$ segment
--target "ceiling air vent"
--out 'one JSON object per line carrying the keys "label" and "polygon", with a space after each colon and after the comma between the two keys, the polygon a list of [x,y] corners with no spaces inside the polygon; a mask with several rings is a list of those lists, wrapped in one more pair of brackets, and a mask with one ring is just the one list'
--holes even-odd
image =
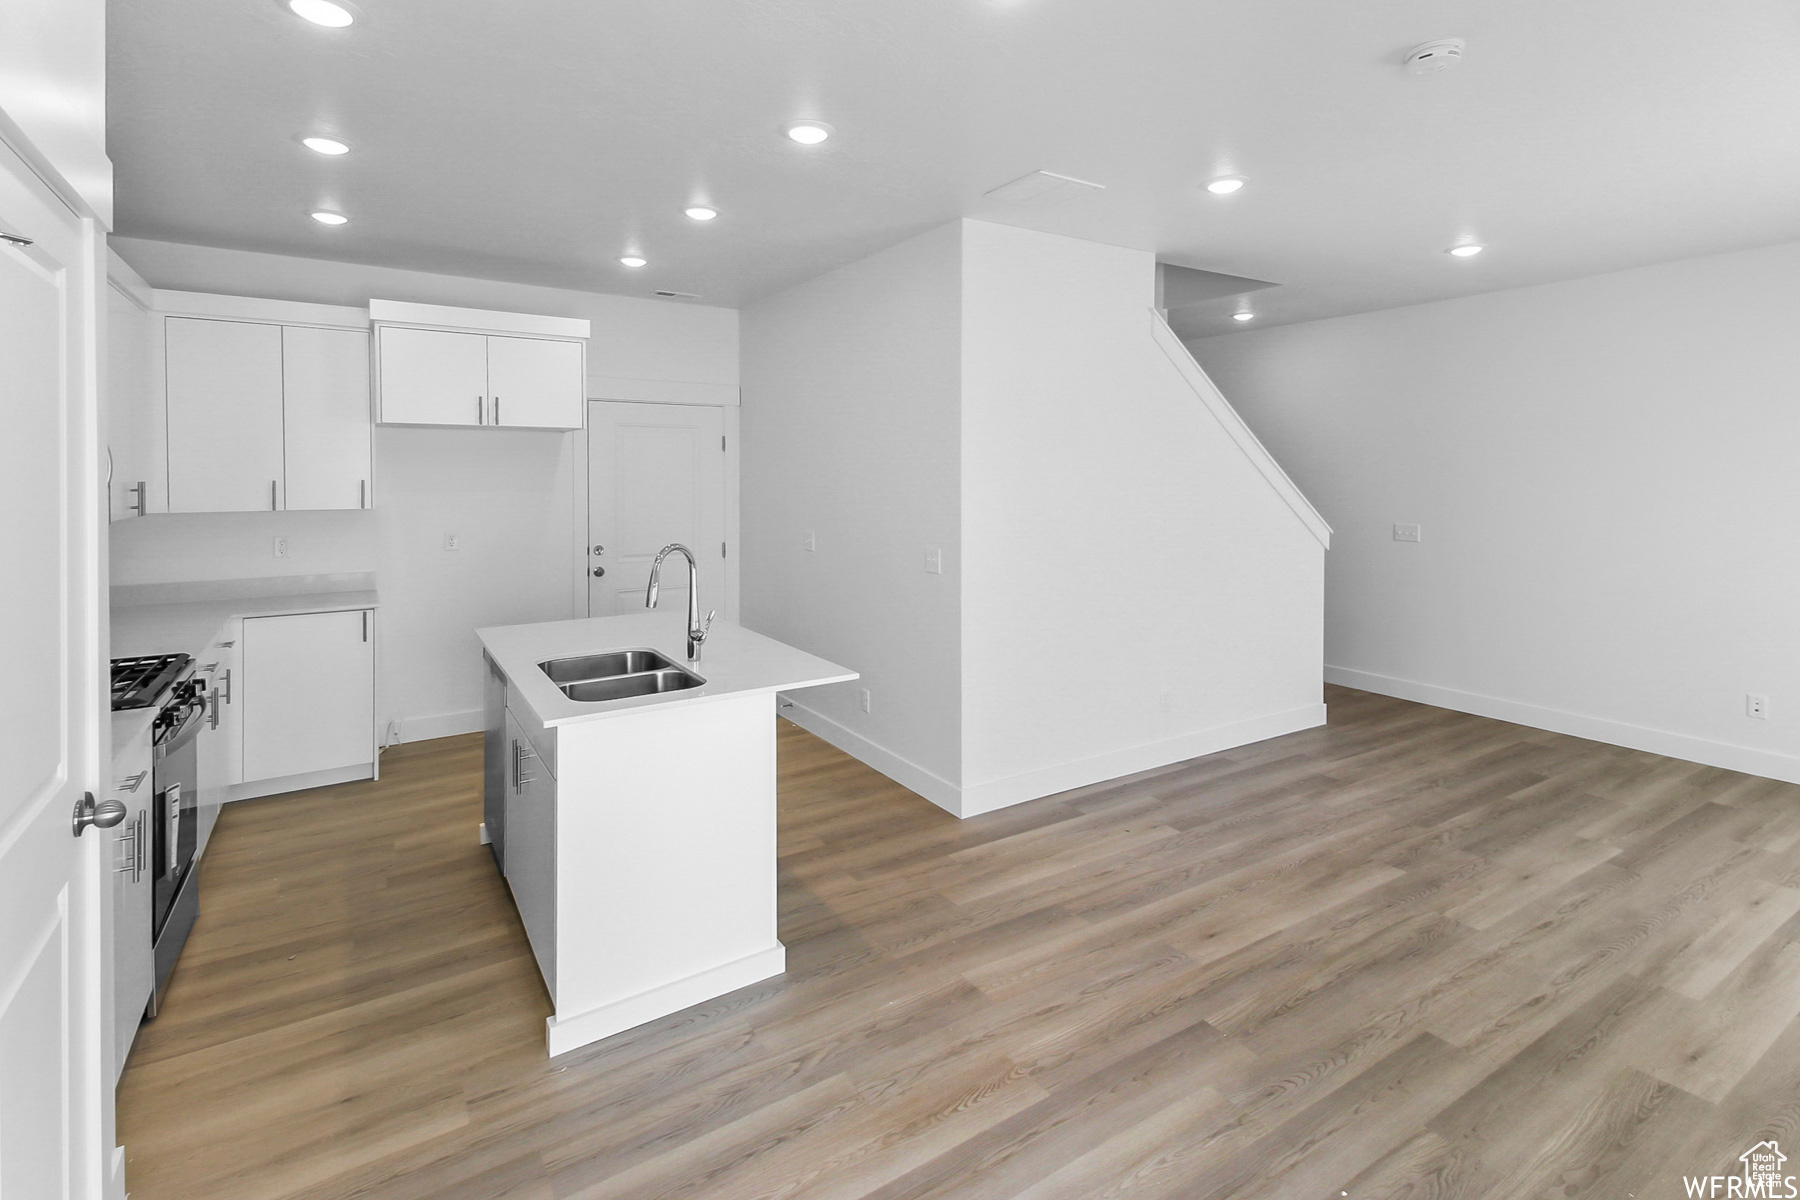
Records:
{"label": "ceiling air vent", "polygon": [[658,297],[663,298],[697,299],[701,298],[696,294],[670,290],[656,290],[653,294]]}
{"label": "ceiling air vent", "polygon": [[1409,73],[1417,75],[1427,75],[1441,72],[1458,63],[1462,59],[1466,44],[1463,39],[1441,39],[1419,45],[1410,50],[1405,57],[1404,64]]}

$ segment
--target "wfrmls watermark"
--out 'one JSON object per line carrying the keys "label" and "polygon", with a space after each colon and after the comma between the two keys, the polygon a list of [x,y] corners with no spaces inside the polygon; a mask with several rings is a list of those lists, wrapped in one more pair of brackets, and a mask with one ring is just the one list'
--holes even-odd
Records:
{"label": "wfrmls watermark", "polygon": [[1752,1200],[1797,1200],[1800,1196],[1800,1178],[1784,1174],[1785,1155],[1775,1141],[1767,1139],[1739,1156],[1744,1169],[1742,1175],[1683,1177],[1686,1194],[1692,1200]]}

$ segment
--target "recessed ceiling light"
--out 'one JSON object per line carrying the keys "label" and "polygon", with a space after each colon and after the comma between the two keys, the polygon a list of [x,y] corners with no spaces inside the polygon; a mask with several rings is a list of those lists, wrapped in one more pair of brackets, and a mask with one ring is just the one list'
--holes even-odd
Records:
{"label": "recessed ceiling light", "polygon": [[807,145],[815,145],[826,141],[834,132],[833,127],[823,122],[810,120],[790,122],[784,129],[785,135],[795,142]]}
{"label": "recessed ceiling light", "polygon": [[349,218],[343,214],[328,210],[317,210],[310,214],[313,220],[321,224],[332,226],[340,226],[348,223]]}
{"label": "recessed ceiling light", "polygon": [[1460,258],[1469,258],[1481,254],[1486,246],[1479,244],[1461,244],[1447,249],[1446,253],[1452,256]]}
{"label": "recessed ceiling light", "polygon": [[622,265],[631,268],[640,268],[647,265],[647,260],[642,257],[634,255],[628,255],[620,257],[619,261]]}
{"label": "recessed ceiling light", "polygon": [[1233,314],[1233,320],[1241,322],[1246,322],[1254,319],[1254,314],[1250,312],[1238,312]]}
{"label": "recessed ceiling light", "polygon": [[714,209],[704,206],[693,206],[685,209],[685,215],[696,221],[710,221],[718,216],[718,212]]}
{"label": "recessed ceiling light", "polygon": [[347,154],[350,148],[347,144],[331,138],[316,136],[309,136],[301,139],[302,145],[311,150],[322,155],[331,156],[336,156]]}
{"label": "recessed ceiling light", "polygon": [[1207,190],[1216,195],[1226,195],[1234,193],[1242,188],[1246,182],[1242,177],[1227,176],[1212,180],[1206,186]]}
{"label": "recessed ceiling light", "polygon": [[344,28],[354,23],[358,15],[352,6],[336,0],[285,0],[286,7],[294,14],[312,23],[329,28]]}

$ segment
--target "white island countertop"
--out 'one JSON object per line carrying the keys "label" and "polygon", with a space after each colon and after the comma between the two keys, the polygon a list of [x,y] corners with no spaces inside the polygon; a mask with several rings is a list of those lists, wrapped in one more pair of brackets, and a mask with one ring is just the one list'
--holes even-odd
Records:
{"label": "white island countertop", "polygon": [[[517,688],[517,693],[546,726],[568,725],[656,708],[687,706],[727,697],[764,693],[855,680],[858,673],[723,620],[715,620],[698,664],[687,662],[685,646],[686,614],[683,608],[628,615],[477,629],[477,635],[498,667]],[[577,702],[566,697],[537,666],[545,660],[639,648],[651,648],[707,681],[701,686],[673,692],[601,702]]]}

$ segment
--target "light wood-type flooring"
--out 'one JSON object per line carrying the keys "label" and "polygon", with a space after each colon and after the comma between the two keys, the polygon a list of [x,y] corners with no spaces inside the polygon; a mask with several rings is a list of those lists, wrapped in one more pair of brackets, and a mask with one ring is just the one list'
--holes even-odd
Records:
{"label": "light wood-type flooring", "polygon": [[479,845],[480,738],[445,739],[390,750],[381,781],[229,806],[204,866],[202,913],[162,1017],[143,1031],[120,1094],[133,1200],[551,1200],[1053,1198],[1675,1197],[1683,1174],[1738,1173],[1737,1155],[1766,1137],[1800,1148],[1800,788],[1368,694],[1332,688],[1329,726],[960,822],[786,722],[781,725],[782,915],[788,974],[552,1061],[542,1049],[547,1004],[504,885]]}

